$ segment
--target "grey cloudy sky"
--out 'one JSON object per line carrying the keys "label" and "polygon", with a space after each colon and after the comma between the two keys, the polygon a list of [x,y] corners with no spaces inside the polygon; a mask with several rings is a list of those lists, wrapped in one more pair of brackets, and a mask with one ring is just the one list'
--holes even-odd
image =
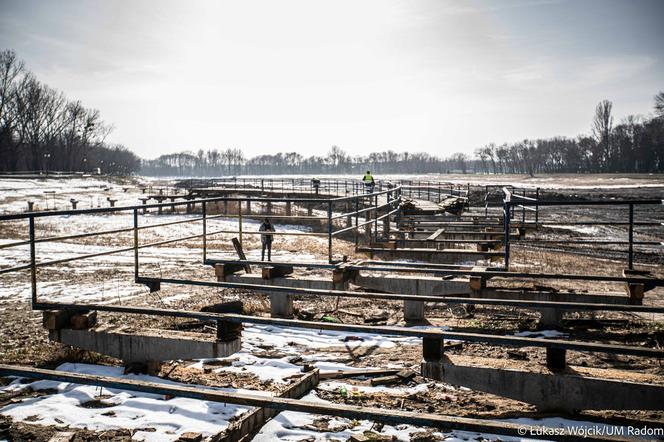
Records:
{"label": "grey cloudy sky", "polygon": [[323,154],[335,143],[352,154],[365,154],[373,150],[424,151],[441,155],[461,151],[469,153],[482,144],[556,135],[572,136],[588,131],[595,104],[603,98],[613,100],[616,117],[651,113],[653,97],[664,85],[664,0],[637,0],[369,1],[346,0],[222,1],[99,1],[65,0],[50,2],[0,0],[0,48],[13,48],[40,80],[99,110],[116,128],[109,140],[122,143],[146,158],[185,149],[241,147],[247,156],[293,150],[305,154]]}

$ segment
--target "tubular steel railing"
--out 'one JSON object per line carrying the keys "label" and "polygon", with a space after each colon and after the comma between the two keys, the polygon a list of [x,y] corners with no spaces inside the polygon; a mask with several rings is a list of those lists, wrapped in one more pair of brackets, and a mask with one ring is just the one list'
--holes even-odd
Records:
{"label": "tubular steel railing", "polygon": [[[371,193],[358,193],[348,196],[324,198],[279,198],[219,197],[153,204],[145,204],[132,206],[34,212],[0,215],[0,222],[28,221],[28,239],[0,244],[0,249],[29,245],[29,263],[0,269],[0,275],[25,270],[30,270],[32,304],[37,304],[37,269],[79,260],[134,251],[134,281],[140,280],[140,249],[165,245],[195,239],[202,239],[202,255],[204,264],[208,259],[208,239],[220,234],[237,234],[241,245],[244,235],[262,235],[260,231],[248,231],[243,228],[243,218],[268,218],[318,220],[326,229],[320,232],[270,232],[275,236],[327,237],[328,243],[328,263],[333,264],[333,241],[335,237],[354,231],[355,246],[359,244],[359,230],[365,226],[368,241],[378,239],[378,222],[383,220],[389,233],[390,218],[398,217],[401,203],[401,187],[391,187]],[[132,214],[132,226],[98,231],[38,238],[35,220],[63,216],[128,213]],[[37,260],[36,244],[111,235],[133,232],[132,244],[128,246],[52,260],[41,261]],[[186,223],[201,223],[201,233],[140,244],[139,231]],[[185,206],[189,214],[199,204],[201,208],[201,215],[193,218],[140,226],[139,215],[156,210],[160,213],[169,206],[174,213],[177,207]],[[250,213],[251,203],[269,206],[286,203],[288,214]],[[222,218],[237,218],[237,230],[227,229],[209,230],[210,221]],[[221,202],[227,208],[229,202],[237,204],[237,213],[209,213],[211,205],[219,206]],[[291,205],[307,206],[309,215],[291,215]],[[313,215],[313,206],[325,208],[323,216]],[[344,218],[348,219],[345,227],[335,228],[335,222]],[[361,213],[366,218],[360,223]],[[345,210],[338,213],[340,206]]]}
{"label": "tubular steel railing", "polygon": [[[627,245],[627,250],[617,250],[627,254],[627,265],[630,270],[634,269],[634,262],[635,246],[664,246],[664,242],[658,241],[634,241],[635,226],[663,227],[664,221],[636,221],[634,208],[638,206],[644,206],[648,207],[664,205],[664,199],[635,199],[613,200],[575,201],[563,201],[541,200],[537,198],[526,196],[525,191],[520,195],[512,188],[504,187],[503,218],[504,236],[503,234],[505,270],[509,270],[510,258],[510,245],[514,242],[534,244],[561,244],[565,243],[582,244],[589,244],[597,246],[618,246]],[[526,211],[535,212],[535,228],[551,226],[618,226],[627,227],[627,240],[593,240],[573,239],[557,240],[537,239],[527,240],[519,238],[513,240],[511,236],[511,220],[515,218],[515,209],[521,209],[521,227],[526,225]],[[603,221],[595,219],[591,221],[575,221],[571,220],[543,221],[539,214],[542,207],[628,207],[627,221]],[[539,188],[536,195],[539,196]]]}

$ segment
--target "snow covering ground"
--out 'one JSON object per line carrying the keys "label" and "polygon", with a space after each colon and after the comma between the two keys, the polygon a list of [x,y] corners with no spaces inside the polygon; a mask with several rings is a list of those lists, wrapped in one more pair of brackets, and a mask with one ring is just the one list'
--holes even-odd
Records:
{"label": "snow covering ground", "polygon": [[[59,427],[82,428],[97,431],[125,428],[136,430],[132,439],[143,441],[173,441],[186,432],[199,432],[206,437],[219,433],[229,426],[229,420],[249,411],[250,407],[182,398],[168,398],[158,395],[50,381],[28,382],[17,379],[0,389],[0,393],[28,388],[38,391],[54,390],[49,394],[41,397],[31,398],[0,408],[0,413],[15,420]],[[339,346],[343,339],[340,333],[259,326],[250,326],[246,328],[241,351],[229,357],[195,362],[188,367],[201,370],[205,364],[212,361],[231,360],[231,366],[210,365],[217,372],[252,373],[260,379],[283,383],[289,377],[300,372],[302,368],[288,361],[298,356],[302,348],[321,349]],[[254,441],[300,441],[306,437],[316,441],[343,440],[371,429],[372,422],[330,417],[326,431],[315,427],[314,421],[322,416],[287,411],[279,414],[261,429]],[[411,387],[359,386],[333,380],[322,382],[317,389],[323,391],[338,391],[344,389],[352,394],[386,394],[398,397],[425,391],[435,385],[443,385],[447,390],[454,391],[457,387],[431,382]],[[146,375],[122,374],[122,368],[85,364],[64,363],[56,369],[64,371],[157,382],[169,385],[183,385],[176,382]],[[505,421],[530,426],[543,425],[554,428],[577,427],[591,429],[598,427],[616,428],[608,425],[558,418],[547,418],[539,420],[520,418]],[[528,439],[460,431],[433,433],[447,441],[490,440],[516,441]],[[399,441],[409,441],[412,434],[424,432],[424,428],[408,425],[386,425],[380,432],[385,435],[394,435]],[[399,337],[379,336],[373,341],[354,341],[354,345],[377,345],[384,347],[418,344]],[[314,356],[316,366],[322,370],[353,370],[344,364],[325,361],[329,354],[321,353]],[[264,358],[256,356],[254,352],[271,345],[285,356],[278,358]],[[262,391],[226,388],[218,388],[219,391],[267,395],[272,393]],[[312,391],[302,400],[330,404]]]}

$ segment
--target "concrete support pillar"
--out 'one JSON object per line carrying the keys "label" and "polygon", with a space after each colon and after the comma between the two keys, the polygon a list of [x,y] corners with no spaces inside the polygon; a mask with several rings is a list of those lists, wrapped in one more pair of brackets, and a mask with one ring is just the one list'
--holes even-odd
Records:
{"label": "concrete support pillar", "polygon": [[72,206],[72,210],[76,210],[77,208],[77,204],[79,202],[75,199],[70,199],[71,204]]}
{"label": "concrete support pillar", "polygon": [[27,201],[28,208],[28,212],[33,212],[34,210],[34,201]]}
{"label": "concrete support pillar", "polygon": [[422,322],[425,318],[425,312],[424,314],[425,307],[425,303],[421,301],[404,300],[403,310],[404,320],[407,322]]}
{"label": "concrete support pillar", "polygon": [[108,198],[107,199],[108,203],[109,201],[110,207],[114,207],[115,206],[115,202],[117,201],[116,199]]}
{"label": "concrete support pillar", "polygon": [[281,293],[273,293],[269,294],[271,310],[271,317],[276,318],[293,318],[293,300],[292,295],[288,295]]}

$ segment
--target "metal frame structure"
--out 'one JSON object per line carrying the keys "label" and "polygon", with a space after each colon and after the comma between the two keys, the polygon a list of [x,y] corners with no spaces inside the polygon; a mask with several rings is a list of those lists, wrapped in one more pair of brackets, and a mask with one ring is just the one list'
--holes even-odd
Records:
{"label": "metal frame structure", "polygon": [[[31,213],[0,216],[0,221],[27,220],[29,239],[1,245],[0,248],[29,245],[30,254],[29,264],[0,270],[0,274],[30,269],[32,308],[36,310],[94,310],[126,314],[139,314],[196,319],[224,324],[263,324],[297,328],[415,337],[423,340],[423,351],[433,346],[441,351],[443,340],[456,340],[514,347],[536,347],[546,349],[547,358],[563,357],[566,350],[636,356],[662,359],[664,350],[643,347],[551,339],[381,326],[356,325],[257,317],[237,314],[80,303],[39,302],[37,290],[37,269],[45,266],[122,252],[134,251],[134,281],[152,287],[168,284],[220,287],[293,294],[463,304],[508,305],[525,308],[550,308],[574,310],[597,310],[663,313],[664,307],[651,306],[489,299],[460,296],[424,296],[338,290],[305,289],[268,285],[141,277],[139,249],[202,238],[202,262],[210,265],[221,261],[208,257],[208,238],[223,233],[256,234],[261,232],[247,232],[242,230],[242,206],[244,202],[307,204],[322,206],[327,215],[306,217],[326,222],[327,232],[276,232],[275,235],[302,235],[328,237],[328,259],[326,263],[284,263],[280,264],[338,270],[421,273],[443,276],[458,275],[487,278],[499,277],[510,278],[579,280],[645,284],[652,287],[664,285],[664,279],[637,276],[614,276],[509,272],[510,221],[516,206],[524,215],[527,207],[564,205],[568,203],[533,200],[523,195],[518,199],[507,189],[503,207],[505,268],[492,268],[481,271],[458,265],[373,261],[350,263],[333,261],[333,238],[352,232],[357,246],[360,228],[366,227],[375,240],[378,234],[378,221],[389,223],[392,218],[399,219],[403,193],[422,190],[418,184],[409,189],[403,185],[367,194],[359,192],[349,196],[324,198],[319,193],[316,198],[255,198],[228,196],[148,205]],[[99,385],[148,392],[166,392],[180,396],[280,409],[329,414],[354,418],[361,417],[390,423],[397,422],[514,435],[514,428],[509,424],[382,410],[369,410],[358,407],[313,405],[298,400],[275,398],[253,398],[248,395],[225,394],[192,387],[177,387],[44,370],[0,366],[0,374]],[[126,228],[37,239],[35,219],[51,216],[108,213],[131,212],[134,226]],[[133,232],[133,245],[115,250],[56,260],[37,262],[36,243]],[[147,225],[139,225],[139,214],[145,211],[200,203],[202,216],[190,219]],[[202,233],[188,236],[145,244],[140,244],[139,231],[176,224],[202,222]],[[630,200],[622,201],[580,203],[588,205],[628,205],[630,209],[630,269],[632,265],[634,216],[633,206],[639,204],[661,204],[660,200]],[[238,217],[238,231],[209,231],[209,223],[214,218]],[[209,207],[218,202],[238,202],[238,215],[210,214]],[[441,198],[443,186],[437,192],[429,190],[427,198]],[[347,226],[335,229],[335,223],[347,219]],[[247,264],[259,262],[234,259],[233,263]],[[346,211],[336,212],[340,206]],[[360,222],[360,214],[367,218]],[[449,194],[455,196],[453,187]]]}
{"label": "metal frame structure", "polygon": [[[643,222],[635,221],[634,209],[638,206],[664,206],[664,199],[634,199],[599,201],[559,201],[541,200],[516,193],[504,186],[503,219],[503,237],[505,269],[509,271],[510,257],[510,246],[512,242],[525,241],[520,239],[512,240],[511,235],[511,221],[514,217],[515,208],[521,209],[522,215],[520,226],[526,226],[526,212],[531,211],[535,213],[535,220],[534,224],[536,228],[545,225],[540,218],[540,208],[545,207],[575,207],[579,206],[598,207],[628,207],[628,221],[613,221],[609,222],[601,221],[576,221],[556,222],[555,225],[573,225],[596,226],[606,225],[615,226],[627,226],[628,241],[589,241],[575,242],[581,244],[606,245],[627,245],[627,263],[629,269],[634,269],[634,245],[647,245],[662,246],[664,243],[651,241],[634,241],[635,226],[664,226],[664,222]],[[560,243],[563,241],[544,241],[537,239],[527,242],[531,243],[550,244]]]}

